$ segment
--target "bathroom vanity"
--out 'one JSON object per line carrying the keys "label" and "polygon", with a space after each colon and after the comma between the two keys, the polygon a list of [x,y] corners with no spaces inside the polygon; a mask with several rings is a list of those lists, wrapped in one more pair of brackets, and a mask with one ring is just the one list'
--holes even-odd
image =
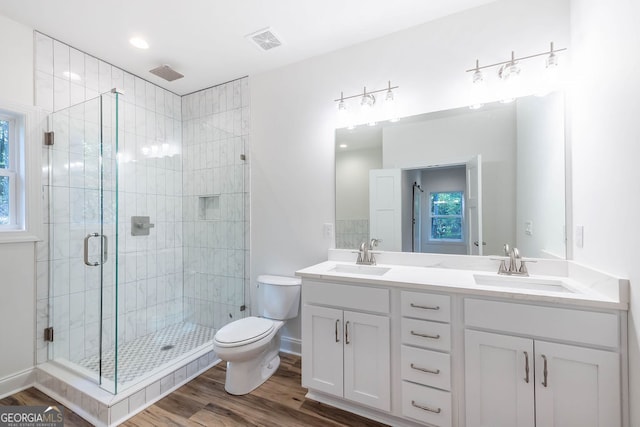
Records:
{"label": "bathroom vanity", "polygon": [[432,425],[437,426],[582,426],[604,427],[628,426],[627,337],[628,282],[584,267],[570,261],[542,260],[530,265],[530,277],[497,275],[498,263],[488,258],[383,252],[377,255],[378,266],[356,265],[352,251],[329,250],[329,261],[298,271],[302,279],[302,386],[309,388],[308,397],[379,421],[398,426]]}

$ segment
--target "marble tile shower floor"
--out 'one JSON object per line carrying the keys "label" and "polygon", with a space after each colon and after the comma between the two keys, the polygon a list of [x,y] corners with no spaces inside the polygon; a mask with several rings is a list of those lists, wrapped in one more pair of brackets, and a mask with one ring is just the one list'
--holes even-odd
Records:
{"label": "marble tile shower floor", "polygon": [[[188,323],[178,323],[151,334],[136,339],[118,346],[117,357],[117,380],[120,385],[127,384],[165,364],[184,355],[200,346],[213,341],[215,330],[204,326]],[[115,364],[116,354],[115,349],[110,349],[103,353],[102,364],[103,377],[114,382]],[[94,372],[99,372],[100,359],[98,354],[76,362],[81,366]]]}

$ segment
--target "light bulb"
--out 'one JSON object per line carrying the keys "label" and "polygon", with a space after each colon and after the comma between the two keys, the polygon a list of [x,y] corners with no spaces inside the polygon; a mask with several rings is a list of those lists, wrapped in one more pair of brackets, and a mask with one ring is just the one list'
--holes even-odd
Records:
{"label": "light bulb", "polygon": [[391,89],[390,89],[386,92],[385,101],[388,102],[393,102],[394,100],[394,95]]}
{"label": "light bulb", "polygon": [[375,98],[373,95],[365,93],[362,98],[361,102],[361,106],[366,109],[373,107],[375,103]]}
{"label": "light bulb", "polygon": [[480,69],[479,64],[479,60],[476,60],[476,65],[475,70],[472,76],[472,81],[474,85],[484,84],[484,77],[482,72]]}

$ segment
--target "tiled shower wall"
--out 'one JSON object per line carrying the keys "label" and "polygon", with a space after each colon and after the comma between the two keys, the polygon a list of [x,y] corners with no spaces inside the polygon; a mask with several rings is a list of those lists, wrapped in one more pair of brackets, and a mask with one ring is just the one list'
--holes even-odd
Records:
{"label": "tiled shower wall", "polygon": [[[125,93],[119,105],[120,133],[120,179],[119,312],[119,341],[129,340],[183,320],[182,215],[182,114],[180,97],[98,59],[36,32],[35,37],[35,80],[36,105],[50,112],[57,111],[93,98],[115,87],[123,89]],[[37,269],[37,363],[47,361],[47,345],[42,339],[42,331],[49,323],[50,302],[48,281],[50,265],[56,265],[55,277],[69,278],[69,286],[54,286],[57,310],[53,310],[56,329],[55,350],[60,357],[89,355],[97,339],[84,325],[94,322],[99,308],[95,279],[76,274],[77,234],[71,235],[70,226],[85,216],[78,214],[79,204],[63,197],[60,215],[68,214],[68,227],[57,227],[56,243],[69,248],[56,248],[50,254],[48,240],[38,244]],[[90,141],[72,139],[90,137],[85,134],[90,126],[86,121],[68,119],[58,131],[69,138],[67,144],[78,144],[86,151]],[[131,237],[131,215],[148,215],[155,226],[147,237]],[[78,183],[58,184],[56,191],[66,194],[78,193]],[[89,165],[79,156],[76,162],[68,161],[81,175]],[[45,203],[45,226],[49,230],[47,204]],[[44,194],[48,194],[48,181],[43,178]],[[50,153],[48,148],[43,148],[43,158],[47,159]]]}
{"label": "tiled shower wall", "polygon": [[352,219],[350,220],[336,220],[336,248],[347,249],[358,249],[361,243],[369,241],[369,219]]}
{"label": "tiled shower wall", "polygon": [[248,220],[249,204],[249,159],[245,156],[248,152],[250,112],[248,77],[188,95],[183,97],[183,155],[184,197],[183,201],[184,233],[183,243],[184,249],[185,319],[190,321],[217,329],[233,320],[244,316],[247,312],[241,312],[240,307],[244,304],[245,278],[249,260],[249,224]]}

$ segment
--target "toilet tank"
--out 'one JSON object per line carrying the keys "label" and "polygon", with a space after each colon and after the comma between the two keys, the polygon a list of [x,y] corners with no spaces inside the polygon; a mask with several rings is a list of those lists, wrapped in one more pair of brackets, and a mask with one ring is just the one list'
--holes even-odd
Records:
{"label": "toilet tank", "polygon": [[258,315],[267,318],[275,320],[283,320],[295,318],[298,314],[300,302],[301,278],[266,275],[260,275],[257,280]]}

